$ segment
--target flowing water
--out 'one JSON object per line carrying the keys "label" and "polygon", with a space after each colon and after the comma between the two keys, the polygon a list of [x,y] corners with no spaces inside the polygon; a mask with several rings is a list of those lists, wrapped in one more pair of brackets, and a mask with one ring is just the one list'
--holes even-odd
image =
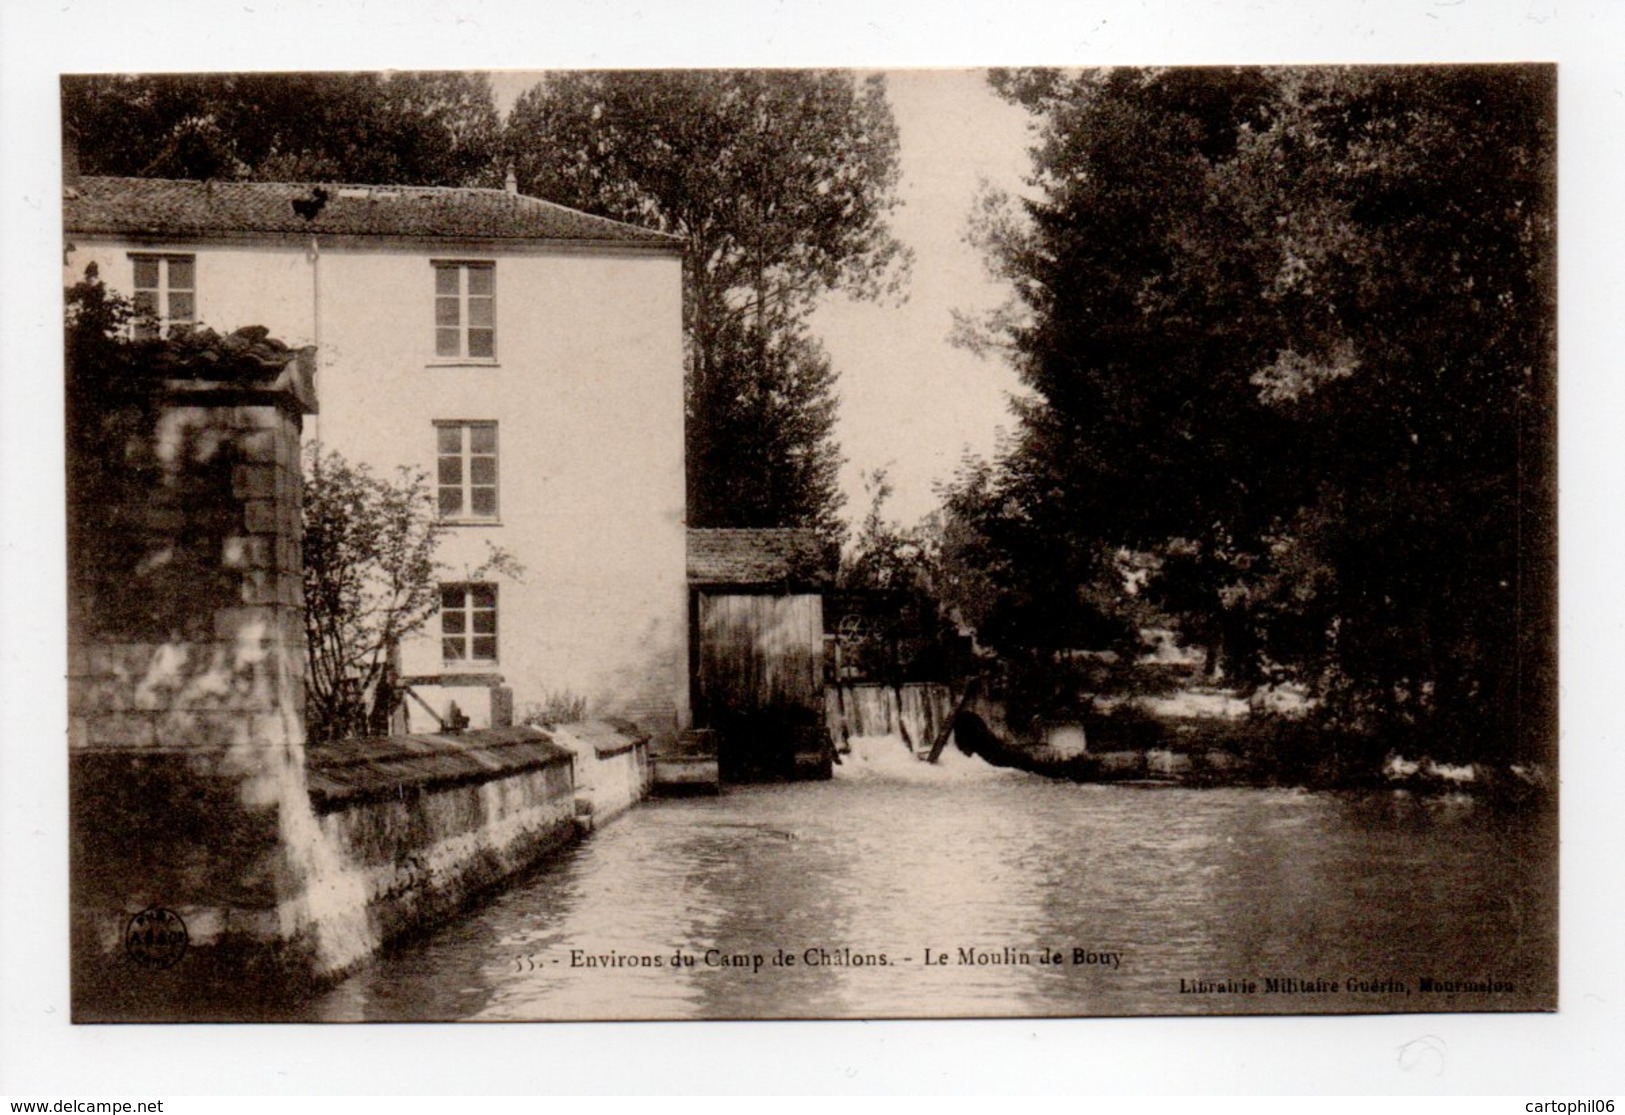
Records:
{"label": "flowing water", "polygon": [[[1533,1009],[1555,1004],[1555,823],[1546,811],[1517,812],[1464,798],[1263,789],[1071,784],[989,767],[950,748],[940,768],[918,763],[896,737],[857,740],[832,782],[733,787],[719,797],[648,802],[449,926],[381,957],[310,1005],[302,1017],[370,1020],[1000,1016]],[[1426,979],[1459,985],[1455,991],[1423,990]]]}

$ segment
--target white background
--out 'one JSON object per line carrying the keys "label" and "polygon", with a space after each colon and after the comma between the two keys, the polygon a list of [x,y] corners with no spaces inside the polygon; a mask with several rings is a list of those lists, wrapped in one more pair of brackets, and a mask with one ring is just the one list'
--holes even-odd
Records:
{"label": "white background", "polygon": [[[1625,1078],[1625,883],[1620,794],[1625,777],[1617,695],[1625,687],[1620,512],[1625,417],[1619,382],[1621,156],[1625,141],[1625,9],[1601,0],[1456,0],[1220,3],[982,1],[909,4],[597,0],[498,3],[463,0],[133,2],[0,0],[1,265],[0,564],[0,1094],[45,1096],[214,1094],[984,1090],[1117,1092],[1516,1093],[1567,1097],[1621,1091]],[[726,65],[961,66],[1032,64],[1491,60],[1560,62],[1561,452],[1563,795],[1561,1010],[1555,1016],[1376,1016],[1363,1018],[779,1024],[72,1027],[68,1025],[60,313],[57,75],[65,71]]]}

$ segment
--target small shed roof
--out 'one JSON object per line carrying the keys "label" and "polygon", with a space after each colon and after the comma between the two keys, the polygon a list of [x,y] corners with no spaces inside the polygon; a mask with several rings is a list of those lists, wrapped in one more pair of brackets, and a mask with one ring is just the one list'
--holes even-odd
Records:
{"label": "small shed roof", "polygon": [[501,189],[183,180],[82,176],[64,188],[64,227],[68,232],[178,239],[222,235],[372,236],[438,240],[515,241],[560,241],[591,245],[681,250],[682,238],[592,215],[536,198]]}
{"label": "small shed roof", "polygon": [[817,531],[804,528],[736,528],[732,529],[689,529],[688,534],[688,580],[695,585],[758,587],[779,585],[823,589],[834,580],[828,550]]}

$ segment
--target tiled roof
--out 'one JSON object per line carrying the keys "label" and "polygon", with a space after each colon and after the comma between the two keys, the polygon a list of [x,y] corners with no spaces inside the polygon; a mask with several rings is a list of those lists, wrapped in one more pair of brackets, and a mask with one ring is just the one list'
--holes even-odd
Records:
{"label": "tiled roof", "polygon": [[[597,217],[539,199],[499,189],[177,180],[84,176],[64,188],[64,226],[67,231],[178,239],[223,234],[370,236],[454,240],[540,240],[681,250],[680,237]],[[326,195],[318,207],[318,189]]]}
{"label": "tiled roof", "polygon": [[802,528],[748,528],[744,529],[689,529],[688,534],[688,580],[694,584],[746,586],[785,584],[823,586],[833,579],[824,544],[816,531]]}

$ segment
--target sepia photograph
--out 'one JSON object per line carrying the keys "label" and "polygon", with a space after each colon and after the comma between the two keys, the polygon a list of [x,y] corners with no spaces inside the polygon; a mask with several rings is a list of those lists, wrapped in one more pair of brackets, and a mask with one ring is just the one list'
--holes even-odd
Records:
{"label": "sepia photograph", "polygon": [[1558,1007],[1557,65],[1501,63],[849,69],[759,68],[62,73],[60,82],[67,589],[69,959],[74,1023],[846,1020],[1549,1012]]}

